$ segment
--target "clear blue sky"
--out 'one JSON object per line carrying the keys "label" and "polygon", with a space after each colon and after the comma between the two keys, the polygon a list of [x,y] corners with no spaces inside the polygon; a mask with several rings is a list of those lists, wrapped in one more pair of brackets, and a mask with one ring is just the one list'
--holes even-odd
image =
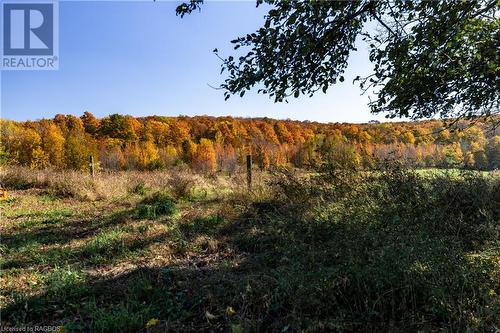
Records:
{"label": "clear blue sky", "polygon": [[194,13],[183,18],[175,17],[175,8],[181,1],[166,2],[140,1],[60,1],[59,28],[60,32],[59,51],[59,71],[1,71],[1,117],[5,119],[21,120],[50,118],[59,113],[80,115],[87,110],[99,117],[114,113],[129,114],[136,116],[157,115],[228,115],[246,117],[268,117],[284,119],[312,120],[326,122],[365,122],[372,119],[384,120],[383,116],[375,116],[369,113],[367,105],[368,97],[360,95],[360,89],[351,82],[356,75],[369,73],[371,68],[365,46],[361,44],[358,52],[352,55],[345,81],[331,88],[326,95],[320,93],[312,98],[302,97],[288,103],[276,104],[266,96],[248,92],[244,98],[235,96],[224,102],[223,92],[212,89],[208,85],[217,86],[224,78],[220,73],[220,62],[212,53],[213,48],[218,48],[222,55],[229,55],[232,50],[229,41],[243,34],[252,32],[261,26],[266,11],[264,7],[255,8],[255,1],[232,1],[209,2],[204,5],[201,13]]}

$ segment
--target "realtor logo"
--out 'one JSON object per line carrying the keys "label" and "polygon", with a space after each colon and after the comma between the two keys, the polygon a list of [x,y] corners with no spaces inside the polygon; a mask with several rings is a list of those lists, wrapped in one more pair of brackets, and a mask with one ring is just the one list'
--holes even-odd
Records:
{"label": "realtor logo", "polygon": [[20,2],[9,2],[2,3],[2,46],[3,48],[1,65],[3,70],[37,70],[58,69],[58,10],[57,2],[52,2],[42,1],[34,3]]}

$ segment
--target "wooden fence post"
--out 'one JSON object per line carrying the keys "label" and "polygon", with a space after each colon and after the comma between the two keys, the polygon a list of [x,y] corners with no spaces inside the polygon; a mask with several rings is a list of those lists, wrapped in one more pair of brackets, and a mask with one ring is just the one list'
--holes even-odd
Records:
{"label": "wooden fence post", "polygon": [[89,165],[90,175],[93,179],[95,175],[94,166],[94,160],[92,155],[90,155],[89,158]]}
{"label": "wooden fence post", "polygon": [[247,155],[246,158],[247,177],[247,182],[248,190],[251,191],[252,187],[252,157],[251,155]]}

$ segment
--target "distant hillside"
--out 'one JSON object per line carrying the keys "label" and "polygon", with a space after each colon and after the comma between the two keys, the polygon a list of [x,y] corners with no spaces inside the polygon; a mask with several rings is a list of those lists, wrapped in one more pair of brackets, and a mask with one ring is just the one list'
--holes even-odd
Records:
{"label": "distant hillside", "polygon": [[136,169],[141,170],[166,168],[183,164],[199,172],[233,171],[242,165],[246,154],[251,153],[255,164],[261,169],[287,165],[302,168],[312,168],[328,162],[340,167],[371,168],[377,160],[396,159],[412,167],[464,167],[480,169],[495,169],[500,167],[500,132],[493,130],[483,122],[460,121],[450,128],[445,128],[441,121],[356,124],[328,124],[304,121],[276,120],[265,118],[242,118],[201,116],[193,117],[164,117],[156,116],[137,118],[115,114],[99,119],[86,111],[80,118],[69,115],[58,115],[49,120],[18,122],[0,120],[1,134],[0,158],[3,164],[16,164],[37,168],[51,167],[87,170],[89,154],[93,156],[101,169],[121,170]]}

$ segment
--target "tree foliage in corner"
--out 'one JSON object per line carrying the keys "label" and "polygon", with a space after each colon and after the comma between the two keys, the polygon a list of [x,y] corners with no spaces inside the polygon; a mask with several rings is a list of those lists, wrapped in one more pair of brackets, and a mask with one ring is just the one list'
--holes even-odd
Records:
{"label": "tree foliage in corner", "polygon": [[[244,56],[223,58],[222,70],[229,74],[221,86],[225,91],[226,100],[233,94],[244,95],[245,91],[257,86],[259,93],[269,94],[277,102],[286,101],[290,96],[311,95],[320,90],[326,92],[331,85],[344,80],[343,74],[347,66],[350,53],[355,50],[355,41],[359,35],[369,46],[371,63],[375,64],[373,74],[367,77],[356,77],[362,90],[372,89],[378,98],[369,104],[373,113],[385,112],[391,118],[406,116],[415,119],[432,117],[438,115],[442,117],[471,117],[479,115],[490,115],[499,112],[500,34],[500,23],[497,0],[481,1],[421,1],[417,2],[404,0],[384,1],[297,1],[257,0],[257,6],[265,3],[270,6],[264,25],[255,32],[233,40],[234,49],[242,48]],[[177,7],[177,14],[182,16],[201,8],[202,0],[192,0]],[[376,21],[378,26],[375,32],[366,28],[368,21]]]}

